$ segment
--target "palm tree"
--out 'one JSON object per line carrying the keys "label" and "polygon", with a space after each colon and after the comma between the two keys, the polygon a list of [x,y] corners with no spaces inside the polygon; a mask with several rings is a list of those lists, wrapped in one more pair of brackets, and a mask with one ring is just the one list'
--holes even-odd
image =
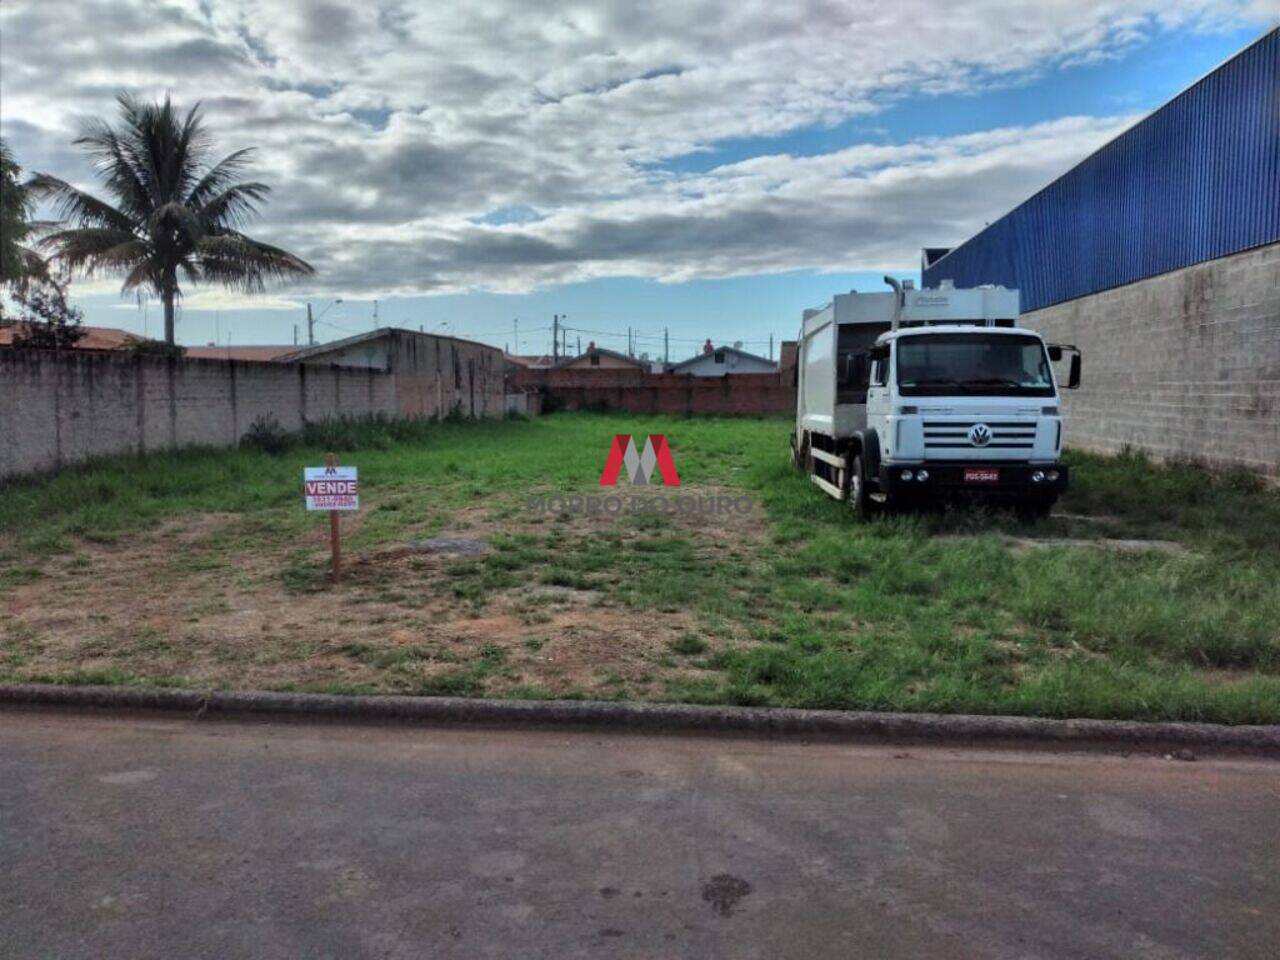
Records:
{"label": "palm tree", "polygon": [[34,204],[29,189],[20,181],[21,170],[5,142],[0,139],[0,285],[8,286],[16,294],[24,294],[31,281],[44,280],[47,276],[47,264],[37,253],[24,244],[34,227],[29,218]]}
{"label": "palm tree", "polygon": [[92,156],[115,206],[44,173],[32,179],[30,188],[53,202],[59,219],[73,225],[48,235],[41,242],[66,269],[90,276],[98,272],[124,272],[123,292],[147,289],[164,303],[166,343],[174,345],[175,302],[182,296],[178,274],[193,285],[207,281],[247,292],[261,292],[268,281],[315,273],[312,267],[291,253],[247,237],[237,229],[253,215],[270,190],[264,183],[240,180],[253,151],[238,150],[213,164],[206,162],[213,143],[201,120],[199,103],[181,119],[167,97],[163,103],[141,103],[124,93],[118,95],[122,124],[118,131],[103,121],[92,122],[75,142]]}

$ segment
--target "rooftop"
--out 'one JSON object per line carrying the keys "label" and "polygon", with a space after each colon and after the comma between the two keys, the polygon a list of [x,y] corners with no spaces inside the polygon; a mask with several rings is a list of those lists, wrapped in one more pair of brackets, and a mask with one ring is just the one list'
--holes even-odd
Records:
{"label": "rooftop", "polygon": [[[121,329],[81,325],[80,329],[84,335],[74,344],[74,349],[93,351],[108,351],[126,349],[146,341],[146,338],[130,333]],[[26,323],[18,322],[0,328],[0,346],[11,346],[18,335],[27,327]]]}

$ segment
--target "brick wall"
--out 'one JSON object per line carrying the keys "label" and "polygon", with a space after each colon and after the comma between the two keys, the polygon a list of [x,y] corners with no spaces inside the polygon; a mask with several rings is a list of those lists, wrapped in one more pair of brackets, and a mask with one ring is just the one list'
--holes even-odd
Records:
{"label": "brick wall", "polygon": [[202,359],[178,359],[76,351],[64,352],[0,349],[0,478],[53,469],[100,455],[198,445],[234,446],[259,416],[272,415],[287,430],[299,430],[304,421],[334,417],[397,413],[393,377],[379,370]]}
{"label": "brick wall", "polygon": [[637,413],[661,413],[685,415],[750,415],[793,414],[795,409],[795,390],[789,375],[767,374],[741,374],[717,378],[696,377],[673,374],[651,374],[639,369],[562,368],[550,369],[525,369],[514,370],[508,379],[512,390],[535,390],[543,395],[547,409],[577,410],[587,408],[602,408]]}
{"label": "brick wall", "polygon": [[1074,343],[1084,352],[1082,389],[1064,392],[1068,442],[1075,447],[1112,453],[1129,444],[1161,458],[1191,457],[1219,467],[1243,467],[1280,477],[1280,244],[1272,244],[1026,314],[1021,321],[1053,342]]}

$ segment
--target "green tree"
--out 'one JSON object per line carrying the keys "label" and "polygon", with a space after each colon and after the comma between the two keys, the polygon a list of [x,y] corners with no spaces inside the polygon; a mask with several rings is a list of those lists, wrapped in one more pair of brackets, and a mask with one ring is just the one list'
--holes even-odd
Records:
{"label": "green tree", "polygon": [[21,310],[13,346],[49,349],[70,349],[88,332],[82,327],[83,315],[81,309],[67,304],[65,278],[47,276],[40,281],[29,285],[27,289],[13,295]]}
{"label": "green tree", "polygon": [[90,276],[99,272],[124,273],[123,292],[147,290],[164,304],[166,343],[175,344],[175,304],[182,294],[179,277],[192,284],[212,283],[248,292],[262,292],[267,282],[315,273],[311,266],[290,252],[249,238],[238,229],[253,216],[270,191],[266,184],[241,179],[253,151],[239,150],[214,163],[207,162],[213,143],[202,121],[198,104],[181,118],[167,97],[163,103],[141,103],[127,94],[118,95],[121,120],[119,130],[100,120],[89,125],[75,142],[91,155],[114,205],[97,198],[51,175],[39,174],[31,181],[31,189],[52,201],[64,228],[41,240],[54,259],[69,270]]}
{"label": "green tree", "polygon": [[30,281],[44,279],[47,275],[45,261],[35,252],[24,244],[33,229],[30,217],[34,203],[31,193],[21,181],[21,168],[15,160],[7,144],[0,140],[0,283],[16,294],[24,294]]}

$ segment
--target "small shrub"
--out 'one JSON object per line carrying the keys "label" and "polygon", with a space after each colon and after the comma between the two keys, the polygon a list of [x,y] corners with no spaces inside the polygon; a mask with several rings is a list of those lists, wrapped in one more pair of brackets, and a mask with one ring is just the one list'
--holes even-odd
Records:
{"label": "small shrub", "polygon": [[290,449],[295,444],[295,437],[283,428],[274,416],[268,414],[257,416],[241,439],[240,444],[242,448],[254,449],[270,455],[277,455]]}
{"label": "small shrub", "polygon": [[670,644],[670,649],[675,653],[682,655],[694,655],[704,652],[707,647],[706,641],[693,633],[685,633]]}

